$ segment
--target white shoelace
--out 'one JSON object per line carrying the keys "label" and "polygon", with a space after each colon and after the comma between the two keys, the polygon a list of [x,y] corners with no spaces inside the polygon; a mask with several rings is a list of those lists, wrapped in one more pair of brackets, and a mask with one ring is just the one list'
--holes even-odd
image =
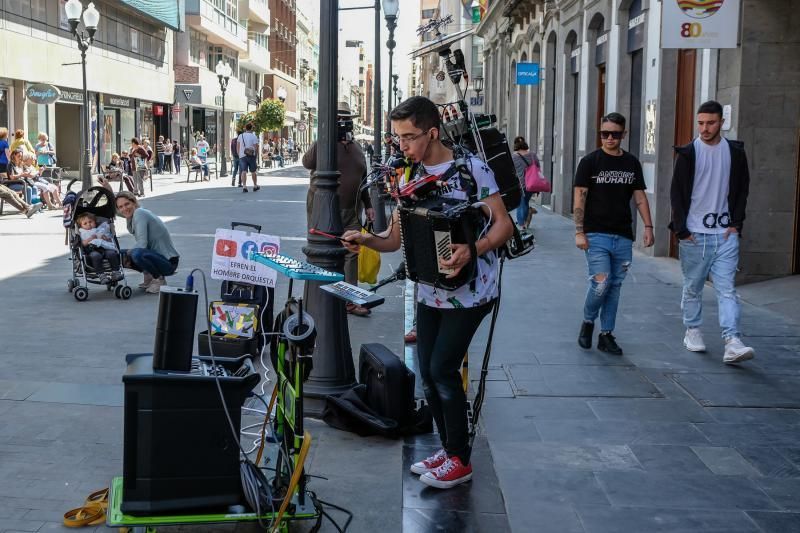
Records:
{"label": "white shoelace", "polygon": [[433,473],[435,477],[439,478],[443,477],[449,473],[449,472],[455,468],[455,464],[452,459],[448,458],[441,466],[435,469]]}

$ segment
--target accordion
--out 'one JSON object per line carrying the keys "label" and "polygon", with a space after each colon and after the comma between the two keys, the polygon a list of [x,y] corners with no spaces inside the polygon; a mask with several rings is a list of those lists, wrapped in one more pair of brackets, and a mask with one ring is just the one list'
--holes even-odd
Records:
{"label": "accordion", "polygon": [[[407,277],[416,282],[447,290],[454,290],[474,280],[477,274],[477,258],[474,250],[476,241],[485,223],[482,211],[467,201],[438,197],[424,199],[411,205],[399,207],[400,227],[402,247]],[[440,266],[440,259],[449,259],[451,255],[450,244],[467,244],[473,252],[470,262],[462,268],[456,276],[447,278],[454,270]]]}

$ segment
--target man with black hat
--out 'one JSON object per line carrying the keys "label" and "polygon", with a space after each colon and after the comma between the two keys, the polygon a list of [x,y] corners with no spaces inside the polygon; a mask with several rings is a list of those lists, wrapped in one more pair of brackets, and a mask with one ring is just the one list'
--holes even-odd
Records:
{"label": "man with black hat", "polygon": [[[358,144],[353,141],[351,132],[343,131],[342,124],[352,120],[352,114],[349,105],[345,102],[339,102],[337,109],[337,121],[340,125],[337,146],[337,169],[341,175],[339,182],[338,193],[341,218],[344,230],[361,230],[360,211],[363,205],[369,220],[374,220],[374,211],[371,205],[368,189],[358,191],[367,171],[364,155]],[[317,142],[315,141],[301,159],[303,166],[312,171],[312,179],[307,196],[307,220],[310,225],[315,186],[313,177],[317,167]],[[345,257],[344,273],[346,282],[354,285],[358,285],[358,253],[348,252]],[[359,316],[368,316],[371,310],[348,302],[347,312]]]}

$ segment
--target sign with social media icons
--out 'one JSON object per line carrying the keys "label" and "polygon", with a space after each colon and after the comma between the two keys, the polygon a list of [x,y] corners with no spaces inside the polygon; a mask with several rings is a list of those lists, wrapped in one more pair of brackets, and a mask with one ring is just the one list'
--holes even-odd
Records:
{"label": "sign with social media icons", "polygon": [[703,48],[736,48],[739,34],[740,0],[662,0],[661,43],[662,48],[698,49]]}
{"label": "sign with social media icons", "polygon": [[250,259],[253,253],[261,253],[269,256],[278,254],[280,250],[280,238],[276,236],[229,229],[220,228],[216,229],[212,258],[211,278],[216,279],[274,287],[277,277],[276,271]]}

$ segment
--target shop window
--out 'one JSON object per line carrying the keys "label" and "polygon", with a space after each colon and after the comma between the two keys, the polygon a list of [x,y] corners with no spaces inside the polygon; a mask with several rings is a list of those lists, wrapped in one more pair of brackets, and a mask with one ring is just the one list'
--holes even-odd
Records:
{"label": "shop window", "polygon": [[9,125],[9,89],[0,87],[0,126],[5,127]]}
{"label": "shop window", "polygon": [[34,146],[38,141],[38,136],[39,132],[48,133],[47,124],[47,118],[48,114],[46,105],[28,103],[27,123],[26,127],[28,139]]}

